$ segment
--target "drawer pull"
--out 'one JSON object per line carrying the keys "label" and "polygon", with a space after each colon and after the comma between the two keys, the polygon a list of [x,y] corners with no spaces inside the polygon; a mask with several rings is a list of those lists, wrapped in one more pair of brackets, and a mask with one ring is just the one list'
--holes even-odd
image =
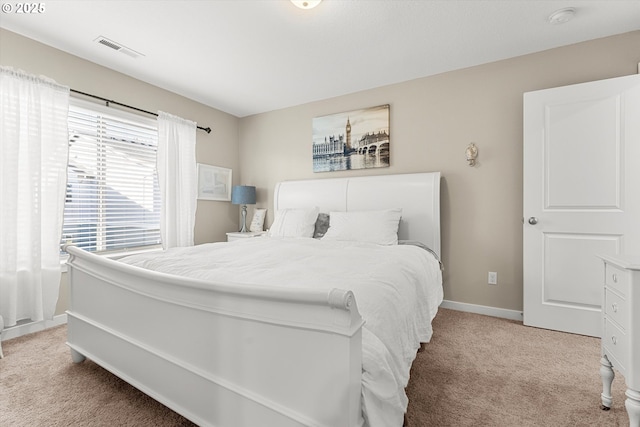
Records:
{"label": "drawer pull", "polygon": [[617,312],[618,311],[618,307],[617,303],[612,303],[612,306],[611,304],[613,312]]}
{"label": "drawer pull", "polygon": [[614,283],[617,283],[618,279],[617,281],[617,274],[615,273],[612,274],[612,279]]}
{"label": "drawer pull", "polygon": [[617,340],[616,336],[612,336],[611,339],[612,343],[615,345],[617,344]]}

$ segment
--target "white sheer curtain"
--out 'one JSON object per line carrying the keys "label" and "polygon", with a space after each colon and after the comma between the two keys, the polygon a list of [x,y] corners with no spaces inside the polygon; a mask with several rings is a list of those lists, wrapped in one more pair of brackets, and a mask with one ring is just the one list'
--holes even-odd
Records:
{"label": "white sheer curtain", "polygon": [[36,321],[53,318],[60,285],[60,243],[65,199],[66,173],[68,154],[68,128],[69,88],[59,85],[47,78],[33,76],[12,68],[0,67],[0,312],[6,326],[14,326],[18,320],[29,319]]}
{"label": "white sheer curtain", "polygon": [[196,123],[164,112],[158,112],[158,142],[157,167],[162,204],[160,226],[163,245],[165,249],[180,246],[192,246],[194,242],[194,231],[197,196],[197,179],[195,149],[196,141]]}

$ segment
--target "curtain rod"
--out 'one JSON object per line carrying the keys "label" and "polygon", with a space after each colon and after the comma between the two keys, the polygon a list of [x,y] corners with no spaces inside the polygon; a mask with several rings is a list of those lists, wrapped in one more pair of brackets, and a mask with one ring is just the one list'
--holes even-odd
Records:
{"label": "curtain rod", "polygon": [[[153,115],[157,117],[159,114],[152,112],[135,107],[115,101],[111,100],[98,96],[83,92],[74,89],[70,89],[70,91],[79,94],[101,100],[106,102],[108,107],[109,103],[110,103],[134,110],[148,114]],[[197,125],[197,128],[202,130],[208,133],[212,132],[210,127],[205,128]]]}

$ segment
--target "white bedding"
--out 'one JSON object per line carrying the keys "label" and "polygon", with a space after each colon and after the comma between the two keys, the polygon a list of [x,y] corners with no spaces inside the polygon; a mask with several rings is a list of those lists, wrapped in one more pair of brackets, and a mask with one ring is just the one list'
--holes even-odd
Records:
{"label": "white bedding", "polygon": [[166,273],[224,283],[240,283],[292,287],[309,287],[329,290],[335,288],[353,291],[360,312],[366,323],[363,328],[363,363],[362,390],[365,419],[370,427],[401,426],[407,405],[407,399],[404,389],[408,383],[410,368],[421,342],[428,342],[432,336],[431,322],[443,297],[442,280],[439,263],[430,252],[412,245],[400,245],[384,246],[367,243],[322,240],[307,238],[264,238],[242,239],[228,243],[213,243],[184,248],[175,248],[159,253],[133,255],[120,260],[129,264]]}

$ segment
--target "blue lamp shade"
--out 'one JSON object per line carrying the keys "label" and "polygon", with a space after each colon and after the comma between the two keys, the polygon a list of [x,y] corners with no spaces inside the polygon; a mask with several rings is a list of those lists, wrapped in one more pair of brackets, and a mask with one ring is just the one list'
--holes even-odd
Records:
{"label": "blue lamp shade", "polygon": [[231,201],[232,204],[244,205],[249,204],[256,204],[256,186],[240,186],[233,186],[232,190]]}

